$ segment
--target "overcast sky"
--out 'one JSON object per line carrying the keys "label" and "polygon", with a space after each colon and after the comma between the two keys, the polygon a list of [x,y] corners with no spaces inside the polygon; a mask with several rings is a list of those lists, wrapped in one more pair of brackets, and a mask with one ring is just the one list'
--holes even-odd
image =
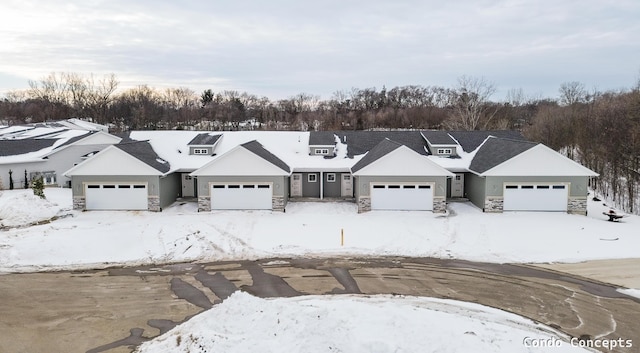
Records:
{"label": "overcast sky", "polygon": [[361,0],[290,0],[217,1],[111,0],[57,1],[39,0],[2,0],[0,7],[0,91],[28,88],[28,80],[36,80],[52,72],[73,72],[83,74],[116,74],[123,88],[144,84],[154,87],[188,87],[200,93],[203,89],[244,91],[273,99],[285,98],[303,92],[330,98],[334,91],[371,87],[413,85],[454,87],[457,78],[463,75],[481,77],[494,83],[498,90],[493,98],[499,101],[510,88],[522,88],[527,95],[556,98],[561,82],[580,81],[589,89],[612,90],[634,87],[640,74],[640,0],[530,0],[512,1],[490,0],[395,0],[391,1]]}

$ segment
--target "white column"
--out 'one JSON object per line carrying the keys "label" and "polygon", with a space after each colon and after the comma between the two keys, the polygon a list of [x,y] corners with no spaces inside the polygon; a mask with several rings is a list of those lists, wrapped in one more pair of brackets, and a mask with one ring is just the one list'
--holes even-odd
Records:
{"label": "white column", "polygon": [[319,183],[320,181],[320,199],[323,199],[323,186],[324,182],[323,177],[323,172],[320,172]]}

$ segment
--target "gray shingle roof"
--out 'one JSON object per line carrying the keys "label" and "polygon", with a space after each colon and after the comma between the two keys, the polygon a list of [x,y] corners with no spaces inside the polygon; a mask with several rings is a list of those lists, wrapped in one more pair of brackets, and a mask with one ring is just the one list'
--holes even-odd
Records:
{"label": "gray shingle roof", "polygon": [[505,130],[489,130],[485,131],[452,131],[448,133],[456,139],[465,152],[472,152],[485,141],[488,136],[494,136],[494,137],[526,141],[519,131]]}
{"label": "gray shingle roof", "polygon": [[29,138],[29,139],[1,140],[0,141],[0,156],[9,156],[25,154],[26,153],[38,151],[52,146],[58,139],[33,139]]}
{"label": "gray shingle roof", "polygon": [[423,136],[428,140],[430,144],[435,145],[458,145],[450,136],[447,131],[437,130],[427,130],[422,132]]}
{"label": "gray shingle roof", "polygon": [[373,148],[354,165],[351,169],[352,172],[355,172],[367,166],[381,158],[391,152],[402,146],[401,144],[394,141],[392,141],[387,138],[385,138]]}
{"label": "gray shingle roof", "polygon": [[469,169],[477,173],[482,173],[512,158],[537,145],[536,143],[521,140],[505,139],[503,138],[489,137],[483,145],[479,148],[470,164]]}
{"label": "gray shingle roof", "polygon": [[328,146],[336,144],[335,140],[335,136],[333,132],[327,131],[314,131],[310,133],[309,142],[309,146]]}
{"label": "gray shingle roof", "polygon": [[241,146],[262,158],[276,166],[281,169],[289,173],[291,170],[289,166],[286,163],[266,149],[265,149],[258,141],[254,140],[243,144]]}
{"label": "gray shingle roof", "polygon": [[208,133],[202,133],[197,135],[187,144],[190,145],[214,145],[218,140],[221,136],[222,135],[211,135]]}
{"label": "gray shingle roof", "polygon": [[137,141],[135,142],[127,142],[114,145],[116,147],[129,154],[155,169],[163,173],[167,173],[170,169],[170,165],[168,161],[162,162],[163,161],[152,148],[148,141]]}
{"label": "gray shingle roof", "polygon": [[93,134],[97,132],[95,131],[87,131],[86,133],[78,136],[73,137],[67,140],[67,141],[60,145],[55,147],[55,149],[58,149],[64,146],[72,144]]}
{"label": "gray shingle roof", "polygon": [[347,144],[347,156],[351,158],[356,155],[361,155],[369,151],[385,139],[390,139],[408,147],[422,155],[427,155],[425,148],[427,144],[419,131],[372,131],[352,130],[350,131],[322,132],[311,132],[310,137],[311,142],[314,135],[322,133],[339,136],[341,142]]}

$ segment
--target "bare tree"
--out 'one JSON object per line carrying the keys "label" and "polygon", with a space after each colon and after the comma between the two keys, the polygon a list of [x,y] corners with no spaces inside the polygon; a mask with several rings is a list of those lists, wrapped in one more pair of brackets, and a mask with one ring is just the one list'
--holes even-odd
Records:
{"label": "bare tree", "polygon": [[586,101],[587,93],[584,84],[576,81],[572,81],[570,82],[565,82],[561,84],[559,89],[560,97],[560,104],[570,106],[576,103],[581,103]]}
{"label": "bare tree", "polygon": [[458,79],[458,87],[451,91],[452,100],[450,119],[448,123],[449,127],[454,129],[471,130],[475,130],[479,128],[482,121],[486,127],[498,110],[498,106],[490,103],[489,99],[495,92],[495,88],[494,84],[482,78],[463,76]]}

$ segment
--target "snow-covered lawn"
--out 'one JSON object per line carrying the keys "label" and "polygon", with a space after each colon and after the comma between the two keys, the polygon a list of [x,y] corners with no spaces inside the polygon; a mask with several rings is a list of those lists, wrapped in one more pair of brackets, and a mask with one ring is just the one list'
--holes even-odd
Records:
{"label": "snow-covered lawn", "polygon": [[265,211],[220,211],[197,213],[195,203],[176,204],[160,213],[132,211],[105,211],[83,212],[71,211],[70,189],[46,188],[47,200],[38,199],[25,190],[2,191],[0,195],[0,223],[11,227],[45,220],[56,214],[71,214],[46,224],[0,231],[0,271],[13,272],[40,270],[101,267],[117,264],[136,264],[198,260],[205,261],[275,257],[347,255],[352,256],[384,256],[388,255],[454,258],[493,262],[575,262],[592,259],[637,258],[640,247],[640,217],[630,216],[619,222],[608,222],[602,211],[608,209],[600,203],[589,203],[589,217],[559,213],[540,212],[491,214],[485,213],[468,203],[450,203],[447,216],[424,212],[387,212],[379,211],[357,214],[357,205],[345,202],[323,203],[288,203],[285,213]]}
{"label": "snow-covered lawn", "polygon": [[[140,347],[138,353],[220,352],[450,352],[511,352],[588,352],[576,346],[577,341],[572,345],[568,338],[550,328],[512,314],[475,304],[430,298],[379,296],[368,297],[354,296],[313,296],[273,299],[261,299],[242,292],[237,292],[222,303]],[[548,347],[532,346],[543,344]]]}

